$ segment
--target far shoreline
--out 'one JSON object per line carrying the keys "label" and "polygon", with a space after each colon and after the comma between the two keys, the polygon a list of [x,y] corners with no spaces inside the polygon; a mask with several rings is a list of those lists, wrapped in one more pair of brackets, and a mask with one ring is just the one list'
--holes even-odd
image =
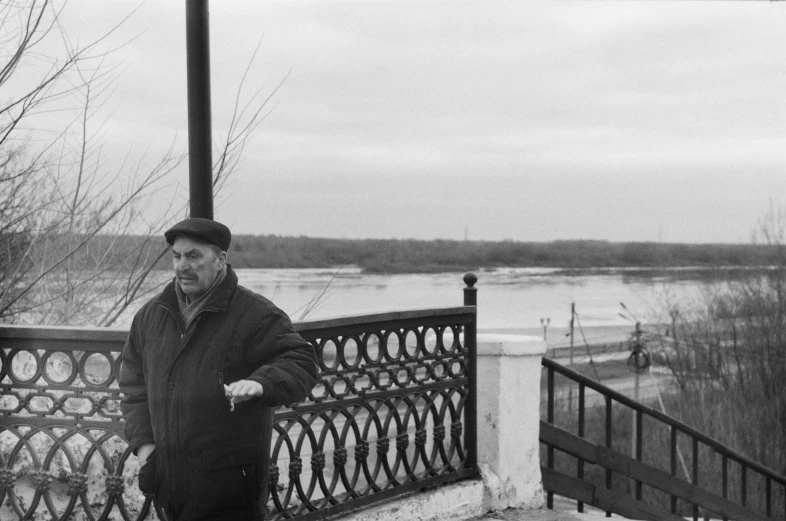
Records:
{"label": "far shoreline", "polygon": [[[678,269],[682,270],[713,269],[729,270],[758,269],[783,263],[780,245],[746,244],[702,244],[635,242],[615,242],[596,240],[562,240],[546,242],[427,240],[401,239],[341,239],[264,235],[235,235],[229,250],[230,263],[236,268],[263,269],[301,269],[308,268],[337,269],[342,266],[358,267],[364,274],[385,274],[448,273],[491,270],[511,267],[574,270],[649,270]],[[144,237],[125,236],[117,238],[119,253],[134,245],[140,246],[152,255],[159,252],[162,245],[155,241],[146,241]],[[156,264],[157,269],[169,269],[170,259],[165,255]]]}

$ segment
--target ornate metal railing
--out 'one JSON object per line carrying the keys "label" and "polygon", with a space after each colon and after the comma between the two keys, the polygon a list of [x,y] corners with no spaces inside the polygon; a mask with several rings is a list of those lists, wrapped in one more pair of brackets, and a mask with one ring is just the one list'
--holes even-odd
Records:
{"label": "ornate metal railing", "polygon": [[[316,347],[321,370],[319,382],[305,403],[276,411],[270,472],[269,518],[311,519],[324,517],[404,493],[468,477],[475,473],[474,378],[475,306],[402,312],[295,324],[300,333]],[[139,520],[156,516],[151,501],[139,492],[136,483],[137,464],[123,436],[117,379],[126,330],[19,327],[0,327],[0,519],[63,520],[75,518]],[[464,301],[474,305],[474,279],[470,279]]]}
{"label": "ornate metal railing", "polygon": [[[545,421],[541,421],[540,439],[544,449],[543,485],[547,495],[547,507],[552,508],[555,494],[575,500],[578,512],[583,512],[586,504],[627,518],[682,521],[687,518],[761,521],[786,518],[786,478],[736,452],[712,438],[669,416],[638,402],[551,360],[544,358],[545,380]],[[567,390],[576,384],[579,391],[572,397]]]}
{"label": "ornate metal railing", "polygon": [[320,381],[307,402],[288,412],[279,411],[273,444],[270,489],[276,517],[302,516],[306,519],[339,512],[394,495],[470,476],[474,471],[468,460],[468,443],[475,434],[466,427],[470,389],[467,326],[474,326],[474,307],[397,313],[305,324],[299,332],[316,347],[321,366]]}

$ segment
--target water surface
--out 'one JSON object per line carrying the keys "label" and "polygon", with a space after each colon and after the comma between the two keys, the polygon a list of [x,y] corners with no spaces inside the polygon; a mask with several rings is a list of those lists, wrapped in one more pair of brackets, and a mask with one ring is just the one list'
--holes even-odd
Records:
{"label": "water surface", "polygon": [[[567,270],[547,268],[505,268],[478,272],[478,330],[543,335],[541,318],[549,320],[545,335],[551,344],[566,343],[571,303],[575,303],[577,315],[576,330],[577,339],[582,332],[591,341],[618,340],[632,331],[635,318],[647,323],[662,316],[666,298],[684,301],[693,298],[704,288],[719,284],[719,275],[706,270],[657,270],[611,269]],[[361,273],[359,269],[237,269],[240,283],[271,299],[295,320],[310,320],[379,312],[457,306],[463,303],[463,273],[379,275]]]}

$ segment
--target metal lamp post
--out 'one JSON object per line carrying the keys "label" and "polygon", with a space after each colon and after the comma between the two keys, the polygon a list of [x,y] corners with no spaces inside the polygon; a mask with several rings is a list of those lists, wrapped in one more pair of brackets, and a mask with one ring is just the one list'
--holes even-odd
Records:
{"label": "metal lamp post", "polygon": [[209,31],[209,19],[208,0],[186,0],[187,83],[188,114],[189,168],[190,216],[213,219],[212,160],[210,66]]}

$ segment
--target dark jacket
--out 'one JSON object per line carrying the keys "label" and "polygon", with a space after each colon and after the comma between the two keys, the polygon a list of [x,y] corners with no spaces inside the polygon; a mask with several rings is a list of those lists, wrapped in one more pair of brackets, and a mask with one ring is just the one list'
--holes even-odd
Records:
{"label": "dark jacket", "polygon": [[[208,462],[241,462],[261,456],[262,474],[266,477],[269,448],[272,431],[272,408],[304,400],[315,384],[317,373],[313,347],[295,332],[287,315],[268,300],[237,284],[237,274],[228,266],[227,275],[188,329],[184,331],[173,280],[160,294],[142,307],[134,318],[126,345],[123,350],[120,374],[121,408],[126,421],[125,433],[133,450],[145,443],[155,443],[157,458],[199,457]],[[263,397],[237,404],[232,412],[222,386],[243,378],[259,382],[264,390]]]}

